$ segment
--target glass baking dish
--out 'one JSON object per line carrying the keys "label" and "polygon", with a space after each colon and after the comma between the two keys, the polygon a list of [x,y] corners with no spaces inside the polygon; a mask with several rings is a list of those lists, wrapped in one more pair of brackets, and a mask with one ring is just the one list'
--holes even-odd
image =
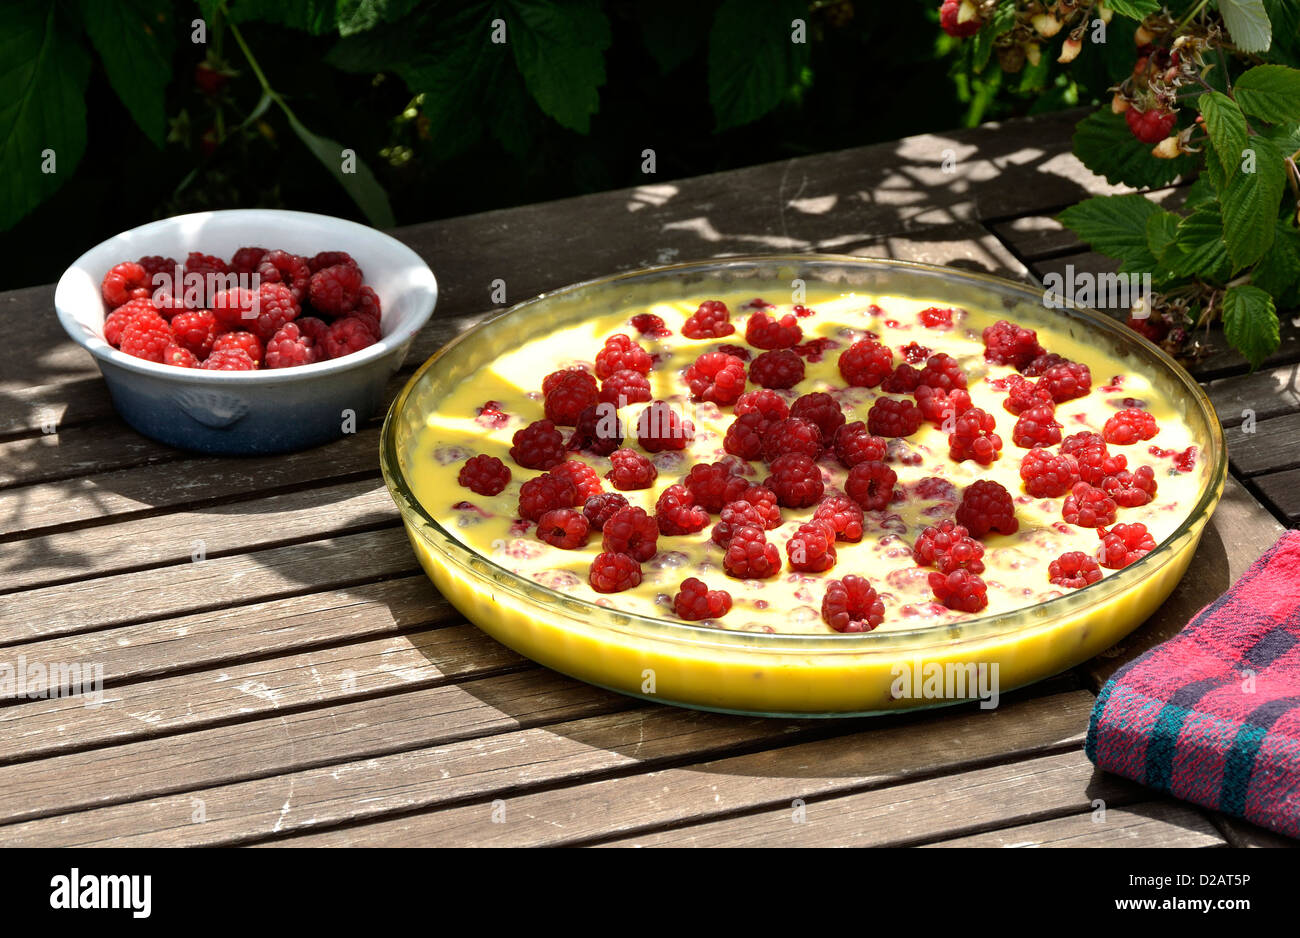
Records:
{"label": "glass baking dish", "polygon": [[[1138,626],[1166,599],[1184,573],[1224,487],[1227,454],[1217,416],[1202,389],[1172,358],[1119,323],[1088,308],[1045,308],[1040,290],[989,275],[901,261],[818,255],[744,257],[650,268],[581,283],[526,301],[474,327],[443,347],[418,370],[398,396],[387,415],[381,439],[381,467],[417,557],[433,583],[472,623],[522,655],[580,680],[653,701],[703,709],[759,715],[814,717],[865,715],[949,704],[1014,689],[1068,669],[1102,652]],[[727,630],[618,611],[566,595],[517,575],[465,546],[419,503],[406,479],[416,435],[448,390],[525,338],[621,308],[745,291],[760,295],[788,292],[796,279],[809,288],[924,298],[939,304],[979,309],[1100,346],[1143,375],[1181,411],[1199,449],[1197,499],[1174,533],[1138,562],[1080,590],[1011,612],[922,627],[855,634],[775,634]],[[920,684],[938,674],[940,694],[923,693]]]}

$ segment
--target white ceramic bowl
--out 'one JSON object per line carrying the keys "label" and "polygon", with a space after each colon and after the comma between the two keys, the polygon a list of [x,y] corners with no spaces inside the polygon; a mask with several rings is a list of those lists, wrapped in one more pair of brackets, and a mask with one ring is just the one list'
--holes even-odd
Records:
{"label": "white ceramic bowl", "polygon": [[[63,274],[56,288],[55,305],[59,320],[70,337],[95,357],[119,415],[140,433],[173,446],[212,454],[231,455],[287,452],[319,445],[351,432],[383,406],[387,382],[403,361],[416,332],[428,321],[437,300],[437,283],[431,270],[417,254],[394,238],[360,224],[327,216],[300,212],[252,209],[189,214],[149,223],[114,236],[81,255]],[[278,248],[310,257],[321,251],[344,250],[357,261],[382,304],[382,339],[366,349],[338,359],[284,369],[232,372],[181,368],[134,358],[110,346],[102,335],[106,312],[99,288],[104,276],[114,264],[156,254],[182,261],[191,250],[228,258],[241,246]]]}

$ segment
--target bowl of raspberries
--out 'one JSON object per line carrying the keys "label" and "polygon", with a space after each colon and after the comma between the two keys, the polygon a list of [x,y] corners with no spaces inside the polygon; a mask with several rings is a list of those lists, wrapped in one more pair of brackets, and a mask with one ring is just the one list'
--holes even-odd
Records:
{"label": "bowl of raspberries", "polygon": [[401,365],[415,335],[431,315],[438,295],[435,277],[425,262],[405,244],[364,225],[317,214],[275,210],[230,210],[172,217],[123,232],[87,251],[66,270],[56,288],[55,307],[64,330],[96,359],[120,417],[142,434],[179,448],[218,455],[269,454],[309,448],[357,431],[385,402],[388,381]]}

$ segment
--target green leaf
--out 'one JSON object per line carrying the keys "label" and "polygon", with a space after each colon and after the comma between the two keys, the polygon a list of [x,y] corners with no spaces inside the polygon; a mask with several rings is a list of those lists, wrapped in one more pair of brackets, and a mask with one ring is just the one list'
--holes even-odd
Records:
{"label": "green leaf", "polygon": [[1152,187],[1167,184],[1181,174],[1190,172],[1195,163],[1186,155],[1170,160],[1159,159],[1151,155],[1152,146],[1138,141],[1129,130],[1124,116],[1114,114],[1107,108],[1102,108],[1087,116],[1077,125],[1073,138],[1073,151],[1090,170],[1105,177],[1109,182],[1137,187]]}
{"label": "green leaf", "polygon": [[1215,201],[1218,197],[1217,190],[1207,177],[1203,175],[1197,178],[1186,190],[1183,206],[1188,211],[1203,203]]}
{"label": "green leaf", "polygon": [[792,42],[792,19],[807,19],[807,3],[784,1],[754,5],[750,0],[723,0],[716,13],[709,39],[708,74],[710,98],[715,117],[715,129],[719,131],[752,122],[775,108],[795,82],[808,60],[808,44]]}
{"label": "green leaf", "polygon": [[1252,137],[1247,152],[1253,151],[1255,155],[1254,172],[1243,170],[1244,158],[1229,174],[1227,183],[1221,195],[1225,239],[1234,268],[1238,270],[1257,261],[1272,243],[1282,194],[1285,187],[1285,170],[1281,153],[1272,141],[1261,136]]}
{"label": "green leaf", "polygon": [[1225,283],[1231,272],[1231,266],[1223,236],[1223,221],[1217,203],[1208,203],[1197,208],[1178,223],[1175,240],[1168,244],[1160,259],[1162,267],[1175,277],[1195,277],[1209,283]]}
{"label": "green leaf", "polygon": [[337,0],[228,0],[227,7],[231,22],[240,23],[251,21],[270,22],[317,35],[322,35],[334,31],[337,25]]}
{"label": "green leaf", "polygon": [[1265,129],[1262,134],[1274,142],[1283,154],[1291,154],[1300,150],[1300,124],[1273,126]]}
{"label": "green leaf", "polygon": [[338,30],[340,35],[345,37],[371,29],[383,22],[388,23],[395,22],[408,14],[415,7],[417,0],[338,0],[336,12]]}
{"label": "green leaf", "polygon": [[1160,10],[1160,4],[1155,0],[1107,0],[1106,5],[1119,14],[1136,20],[1140,20]]}
{"label": "green leaf", "polygon": [[103,64],[111,85],[138,125],[156,146],[163,146],[166,131],[165,90],[171,75],[171,61],[174,45],[173,27],[169,3],[164,0],[123,0],[113,3],[104,3],[97,0],[80,0],[82,20]]}
{"label": "green leaf", "polygon": [[292,114],[287,114],[290,125],[298,137],[332,174],[362,211],[371,224],[380,228],[393,228],[396,223],[387,195],[367,165],[358,157],[354,157],[355,172],[343,172],[343,148],[339,143],[311,132]]}
{"label": "green leaf", "polygon": [[1254,284],[1273,295],[1280,305],[1293,306],[1300,295],[1300,231],[1286,223],[1279,222],[1273,243],[1253,270],[1251,279]]}
{"label": "green leaf", "polygon": [[994,10],[992,16],[987,19],[973,38],[971,44],[971,68],[977,73],[983,71],[989,60],[996,39],[1013,28],[1015,24],[1016,8],[1015,0],[1000,0]]}
{"label": "green leaf", "polygon": [[1176,239],[1178,227],[1181,221],[1181,216],[1165,210],[1160,210],[1147,218],[1144,232],[1149,252],[1157,260],[1157,265],[1171,243]]}
{"label": "green leaf", "polygon": [[1234,89],[1235,97],[1242,110],[1251,115],[1272,123],[1292,123],[1300,121],[1300,70],[1280,65],[1261,65],[1247,71],[1240,76]]}
{"label": "green leaf", "polygon": [[1230,288],[1224,293],[1222,313],[1225,335],[1231,345],[1239,351],[1256,368],[1280,346],[1279,324],[1273,299],[1267,292],[1253,285],[1239,285]]}
{"label": "green leaf", "polygon": [[604,53],[611,41],[610,26],[598,0],[573,0],[565,4],[553,4],[545,0],[510,0],[507,34],[519,70],[529,91],[542,110],[564,127],[584,134],[589,131],[591,117],[599,108],[599,89],[605,82]]}
{"label": "green leaf", "polygon": [[1150,272],[1155,267],[1156,257],[1149,248],[1146,233],[1146,225],[1150,218],[1161,213],[1160,208],[1140,194],[1093,197],[1082,201],[1060,213],[1057,218],[1095,250],[1121,260],[1123,264],[1122,271]]}
{"label": "green leaf", "polygon": [[687,62],[702,46],[711,22],[711,8],[701,4],[696,0],[638,0],[635,6],[635,16],[643,44],[660,68],[661,73],[668,74]]}
{"label": "green leaf", "polygon": [[1272,37],[1271,25],[1263,0],[1216,0],[1233,43],[1240,50],[1250,53],[1262,53],[1269,49]]}
{"label": "green leaf", "polygon": [[1201,95],[1198,100],[1198,106],[1203,116],[1208,133],[1214,145],[1216,155],[1226,173],[1230,173],[1236,162],[1235,154],[1240,154],[1246,145],[1247,133],[1247,122],[1237,104],[1225,94],[1217,91]]}
{"label": "green leaf", "polygon": [[[90,70],[90,56],[78,41],[59,28],[55,3],[36,0],[0,3],[0,230],[6,230],[62,185],[76,167],[85,149],[86,123],[84,96]],[[47,151],[53,154],[55,172],[43,172]]]}
{"label": "green leaf", "polygon": [[1265,0],[1265,6],[1272,26],[1273,40],[1268,57],[1272,60],[1300,64],[1300,0]]}

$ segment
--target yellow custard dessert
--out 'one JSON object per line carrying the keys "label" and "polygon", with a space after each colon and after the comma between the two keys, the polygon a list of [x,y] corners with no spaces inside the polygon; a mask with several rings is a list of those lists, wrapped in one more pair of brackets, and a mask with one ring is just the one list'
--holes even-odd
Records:
{"label": "yellow custard dessert", "polygon": [[[1150,613],[1181,575],[1222,478],[1222,447],[1202,405],[1148,347],[1132,355],[1124,338],[1079,318],[990,295],[980,304],[965,291],[849,290],[798,279],[802,335],[804,376],[794,387],[777,391],[788,403],[815,391],[835,398],[847,422],[866,421],[873,402],[882,397],[912,401],[912,393],[846,385],[837,363],[841,352],[865,337],[891,348],[895,365],[946,352],[961,366],[973,406],[993,416],[1003,446],[991,465],[950,458],[948,427],[925,421],[916,432],[890,441],[885,461],[896,477],[892,501],[865,511],[861,541],[835,543],[835,563],[820,573],[792,568],[786,543],[817,506],[781,508],[782,522],[764,534],[781,552],[777,575],[743,580],[728,575],[710,525],[690,535],[660,535],[635,587],[606,594],[591,588],[588,571],[603,542],[597,529],[583,547],[565,550],[546,544],[519,514],[520,485],[543,471],[521,467],[510,456],[515,432],[544,416],[541,387],[546,376],[566,368],[588,369],[607,338],[622,332],[654,355],[650,393],[692,421],[695,433],[682,449],[645,453],[637,443],[637,419],[648,403],[627,403],[618,410],[625,447],[647,455],[658,472],[650,487],[620,493],[653,517],[660,494],[697,464],[724,461],[751,482],[761,485],[770,472],[762,459],[743,460],[723,449],[732,407],[693,400],[681,374],[703,354],[731,345],[747,350],[745,328],[757,290],[777,317],[792,310],[773,289],[793,281],[639,284],[630,289],[541,299],[487,325],[495,340],[444,365],[436,391],[423,370],[397,402],[385,433],[385,469],[400,506],[417,505],[419,518],[406,517],[413,545],[437,585],[472,620],[525,655],[594,683],[667,702],[749,712],[811,714],[878,711],[951,702],[952,693],[922,694],[899,676],[920,681],[927,665],[964,669],[1005,691],[1101,652]],[[1154,416],[1156,435],[1109,451],[1127,457],[1127,470],[1150,465],[1158,488],[1147,504],[1117,508],[1116,523],[1142,523],[1160,548],[1125,569],[1099,568],[1104,579],[1079,591],[1050,582],[1049,564],[1067,551],[1097,555],[1099,532],[1063,520],[1063,498],[1028,495],[1019,473],[1027,448],[1012,441],[1017,418],[1004,407],[1013,366],[986,362],[981,332],[1003,318],[1033,329],[1046,351],[1089,366],[1091,392],[1054,405],[1061,435],[1096,432],[1127,406]],[[935,567],[918,565],[912,549],[924,529],[953,518],[965,489],[977,480],[996,481],[1012,494],[1017,530],[980,536],[987,607],[967,613],[939,602],[929,580]],[[842,635],[828,627],[820,609],[828,582],[850,575],[867,578],[884,606],[883,620],[869,633]],[[674,615],[673,598],[688,576],[731,594],[726,614],[689,623]],[[512,471],[509,485],[495,495],[478,495],[457,481],[466,460],[480,453],[500,458]],[[737,331],[723,338],[683,337],[682,325],[705,299],[725,302]],[[817,460],[826,496],[843,493],[848,472],[831,451]],[[610,459],[579,449],[566,454],[594,468],[609,492]],[[926,327],[917,314],[930,307],[954,309],[952,327]],[[631,318],[649,312],[667,327],[641,334]]]}

